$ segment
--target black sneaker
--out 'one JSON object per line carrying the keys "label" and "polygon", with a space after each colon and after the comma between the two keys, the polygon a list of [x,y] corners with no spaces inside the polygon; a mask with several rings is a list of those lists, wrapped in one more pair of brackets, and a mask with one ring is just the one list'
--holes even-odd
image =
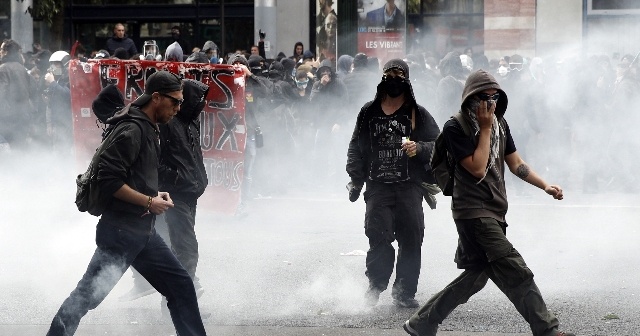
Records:
{"label": "black sneaker", "polygon": [[375,288],[370,287],[366,292],[365,295],[365,302],[367,306],[373,307],[373,306],[377,305],[381,291]]}
{"label": "black sneaker", "polygon": [[420,336],[417,331],[412,328],[409,323],[409,320],[408,320],[403,324],[403,328],[409,335],[414,336]]}
{"label": "black sneaker", "polygon": [[425,334],[421,334],[410,325],[409,320],[408,320],[403,324],[403,328],[409,335],[414,336],[436,336],[437,330],[438,330],[438,326],[431,326],[427,333]]}
{"label": "black sneaker", "polygon": [[393,299],[393,303],[396,307],[403,308],[415,308],[419,307],[419,305],[418,301],[413,298],[396,298],[398,299]]}

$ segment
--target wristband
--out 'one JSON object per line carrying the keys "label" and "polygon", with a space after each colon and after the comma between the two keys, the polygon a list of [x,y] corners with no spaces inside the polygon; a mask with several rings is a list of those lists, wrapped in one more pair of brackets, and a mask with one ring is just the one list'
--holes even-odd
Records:
{"label": "wristband", "polygon": [[144,210],[149,211],[150,207],[152,203],[153,199],[151,196],[148,196],[148,201],[146,207],[146,209]]}

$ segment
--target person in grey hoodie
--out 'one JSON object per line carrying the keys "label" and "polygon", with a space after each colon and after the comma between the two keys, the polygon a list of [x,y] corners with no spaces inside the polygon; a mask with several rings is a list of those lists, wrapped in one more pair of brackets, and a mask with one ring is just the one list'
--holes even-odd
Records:
{"label": "person in grey hoodie", "polygon": [[184,54],[182,49],[179,43],[178,42],[174,42],[168,46],[165,52],[165,54],[164,61],[183,62],[184,60]]}
{"label": "person in grey hoodie", "polygon": [[559,322],[553,313],[549,311],[535,282],[533,273],[527,266],[523,258],[506,237],[507,224],[505,217],[508,206],[505,185],[505,162],[511,172],[521,179],[543,190],[557,200],[563,200],[563,192],[560,186],[548,184],[521,158],[517,151],[508,125],[504,117],[508,103],[507,96],[493,76],[484,70],[478,70],[467,78],[463,92],[460,113],[472,132],[467,136],[460,123],[453,117],[443,126],[443,136],[449,153],[456,163],[451,209],[459,237],[455,260],[459,268],[465,270],[441,291],[434,296],[404,323],[403,327],[407,333],[413,336],[435,336],[440,323],[459,305],[465,302],[486,285],[489,279],[505,294],[528,323],[534,336],[570,336],[574,334],[558,331]]}

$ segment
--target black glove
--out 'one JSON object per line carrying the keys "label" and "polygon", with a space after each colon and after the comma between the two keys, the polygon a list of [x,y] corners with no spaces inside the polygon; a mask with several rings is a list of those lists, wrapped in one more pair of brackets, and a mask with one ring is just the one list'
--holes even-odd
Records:
{"label": "black glove", "polygon": [[349,199],[351,202],[355,202],[359,197],[361,192],[362,186],[355,186],[353,182],[349,182],[346,186],[349,195]]}
{"label": "black glove", "polygon": [[261,40],[265,38],[266,37],[266,33],[264,32],[260,29],[259,32],[259,37]]}

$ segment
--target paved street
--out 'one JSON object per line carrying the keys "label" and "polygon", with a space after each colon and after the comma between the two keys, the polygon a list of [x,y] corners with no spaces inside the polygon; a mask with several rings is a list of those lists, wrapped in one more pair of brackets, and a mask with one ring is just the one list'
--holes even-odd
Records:
{"label": "paved street", "polygon": [[[364,306],[363,295],[367,282],[364,273],[364,252],[368,247],[363,231],[364,202],[349,203],[343,186],[334,191],[293,191],[283,195],[255,200],[247,217],[240,219],[210,213],[200,206],[196,229],[200,244],[199,276],[206,291],[200,300],[201,310],[212,315],[205,322],[209,335],[406,335],[399,326],[413,313],[413,309],[396,309],[391,303],[390,290],[383,292],[379,305],[371,309]],[[638,253],[640,197],[619,194],[584,195],[566,188],[565,201],[556,201],[530,186],[532,197],[510,196],[508,237],[524,257],[533,272],[550,309],[557,314],[563,328],[581,335],[637,335],[640,324],[640,257]],[[77,212],[73,200],[75,190],[73,174],[52,172],[38,174],[37,167],[24,167],[29,179],[4,173],[0,185],[1,223],[0,252],[4,257],[0,264],[0,335],[44,335],[53,315],[80,278],[94,250],[95,217]],[[171,323],[161,315],[159,293],[131,302],[119,302],[118,298],[132,287],[131,275],[129,271],[102,304],[84,318],[76,335],[173,335]],[[503,294],[491,282],[486,288],[452,313],[440,328],[444,336],[477,335],[529,335],[527,326]],[[457,238],[449,209],[448,198],[440,197],[437,211],[425,210],[426,225],[421,278],[416,299],[422,303],[459,274],[453,261]]]}

